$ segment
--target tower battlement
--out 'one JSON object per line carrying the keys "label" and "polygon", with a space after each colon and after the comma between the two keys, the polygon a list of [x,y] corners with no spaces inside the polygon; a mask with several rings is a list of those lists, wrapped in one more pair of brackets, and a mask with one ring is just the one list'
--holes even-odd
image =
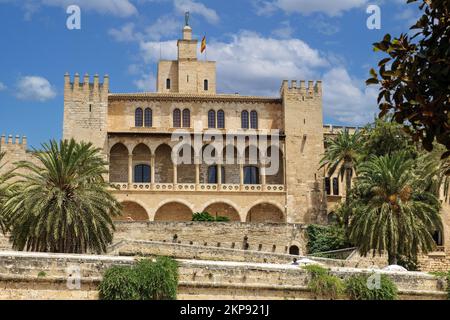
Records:
{"label": "tower battlement", "polygon": [[81,80],[79,73],[74,74],[73,81],[71,81],[70,73],[66,73],[64,77],[65,81],[64,92],[64,97],[66,101],[69,100],[96,101],[107,101],[108,96],[109,92],[109,76],[105,75],[103,78],[103,82],[100,82],[99,75],[97,74],[93,76],[93,81],[92,83],[89,74],[85,74]]}
{"label": "tower battlement", "polygon": [[26,136],[22,136],[16,135],[14,138],[13,135],[8,135],[8,137],[7,138],[5,134],[2,134],[0,138],[0,151],[11,151],[11,149],[21,149],[26,150],[27,146],[27,138]]}
{"label": "tower battlement", "polygon": [[308,81],[307,86],[305,80],[299,80],[301,81],[293,80],[289,81],[287,80],[283,80],[282,85],[280,91],[282,96],[287,93],[290,94],[298,94],[305,97],[322,97],[322,81],[316,81],[314,84],[314,81]]}

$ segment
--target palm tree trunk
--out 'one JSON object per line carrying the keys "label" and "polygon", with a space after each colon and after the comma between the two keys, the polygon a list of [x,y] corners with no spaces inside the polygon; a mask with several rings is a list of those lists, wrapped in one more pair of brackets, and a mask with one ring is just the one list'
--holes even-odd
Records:
{"label": "palm tree trunk", "polygon": [[[346,189],[345,202],[348,209],[349,203],[349,197],[351,189],[351,168],[348,164],[344,164],[346,165],[345,173],[345,177]],[[349,218],[350,218],[348,214],[346,214],[344,218],[344,225],[346,230],[348,230],[349,222]]]}
{"label": "palm tree trunk", "polygon": [[388,254],[388,261],[389,265],[397,265],[398,261],[397,263],[397,254],[390,252]]}

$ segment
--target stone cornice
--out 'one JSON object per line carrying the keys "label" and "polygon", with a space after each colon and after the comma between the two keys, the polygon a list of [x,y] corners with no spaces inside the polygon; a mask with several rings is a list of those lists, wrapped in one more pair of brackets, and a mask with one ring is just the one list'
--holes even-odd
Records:
{"label": "stone cornice", "polygon": [[108,98],[109,102],[120,101],[169,101],[178,101],[183,102],[188,101],[211,102],[228,102],[251,103],[262,103],[281,104],[282,102],[281,98],[254,96],[247,96],[224,94],[211,95],[205,94],[189,94],[167,93],[147,93],[110,93]]}

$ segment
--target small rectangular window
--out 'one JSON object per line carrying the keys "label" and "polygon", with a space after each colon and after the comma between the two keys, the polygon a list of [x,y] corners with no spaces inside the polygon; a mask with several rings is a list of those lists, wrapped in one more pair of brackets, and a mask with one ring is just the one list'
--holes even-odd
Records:
{"label": "small rectangular window", "polygon": [[333,194],[335,195],[339,195],[339,182],[337,177],[336,177],[334,178],[333,179]]}
{"label": "small rectangular window", "polygon": [[168,79],[166,81],[166,89],[169,89],[167,90],[171,89],[171,81],[172,80]]}
{"label": "small rectangular window", "polygon": [[331,178],[327,177],[325,179],[325,187],[326,193],[327,195],[331,195],[331,184],[330,179]]}

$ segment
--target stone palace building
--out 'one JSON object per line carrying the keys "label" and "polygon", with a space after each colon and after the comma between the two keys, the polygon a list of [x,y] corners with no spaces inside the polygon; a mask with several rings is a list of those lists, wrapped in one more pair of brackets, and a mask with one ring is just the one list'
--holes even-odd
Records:
{"label": "stone palace building", "polygon": [[[326,223],[329,214],[344,195],[344,183],[336,177],[325,177],[325,170],[319,168],[319,163],[324,151],[324,138],[344,129],[340,127],[323,126],[322,81],[282,81],[279,97],[263,97],[216,93],[216,62],[198,60],[198,41],[192,38],[192,29],[187,25],[182,29],[183,37],[178,42],[178,56],[176,61],[161,60],[158,64],[156,93],[112,93],[109,89],[109,77],[105,76],[102,82],[96,74],[91,82],[88,74],[81,78],[77,73],[72,80],[69,74],[65,74],[63,138],[87,141],[102,149],[109,164],[109,180],[114,194],[123,206],[122,221],[191,221],[193,213],[206,211],[215,216],[227,216],[231,221],[253,223],[257,222],[299,224]],[[6,153],[7,169],[14,161],[32,159],[26,148],[26,138],[1,136],[0,151]],[[200,137],[200,144],[185,144],[180,152],[180,131],[183,139],[189,138],[193,141]],[[446,207],[444,214],[445,231],[449,220]],[[438,245],[443,245],[447,237],[439,235]],[[187,157],[190,161],[180,163],[177,157]],[[268,170],[276,160],[277,171]],[[213,161],[205,161],[205,150]]]}

